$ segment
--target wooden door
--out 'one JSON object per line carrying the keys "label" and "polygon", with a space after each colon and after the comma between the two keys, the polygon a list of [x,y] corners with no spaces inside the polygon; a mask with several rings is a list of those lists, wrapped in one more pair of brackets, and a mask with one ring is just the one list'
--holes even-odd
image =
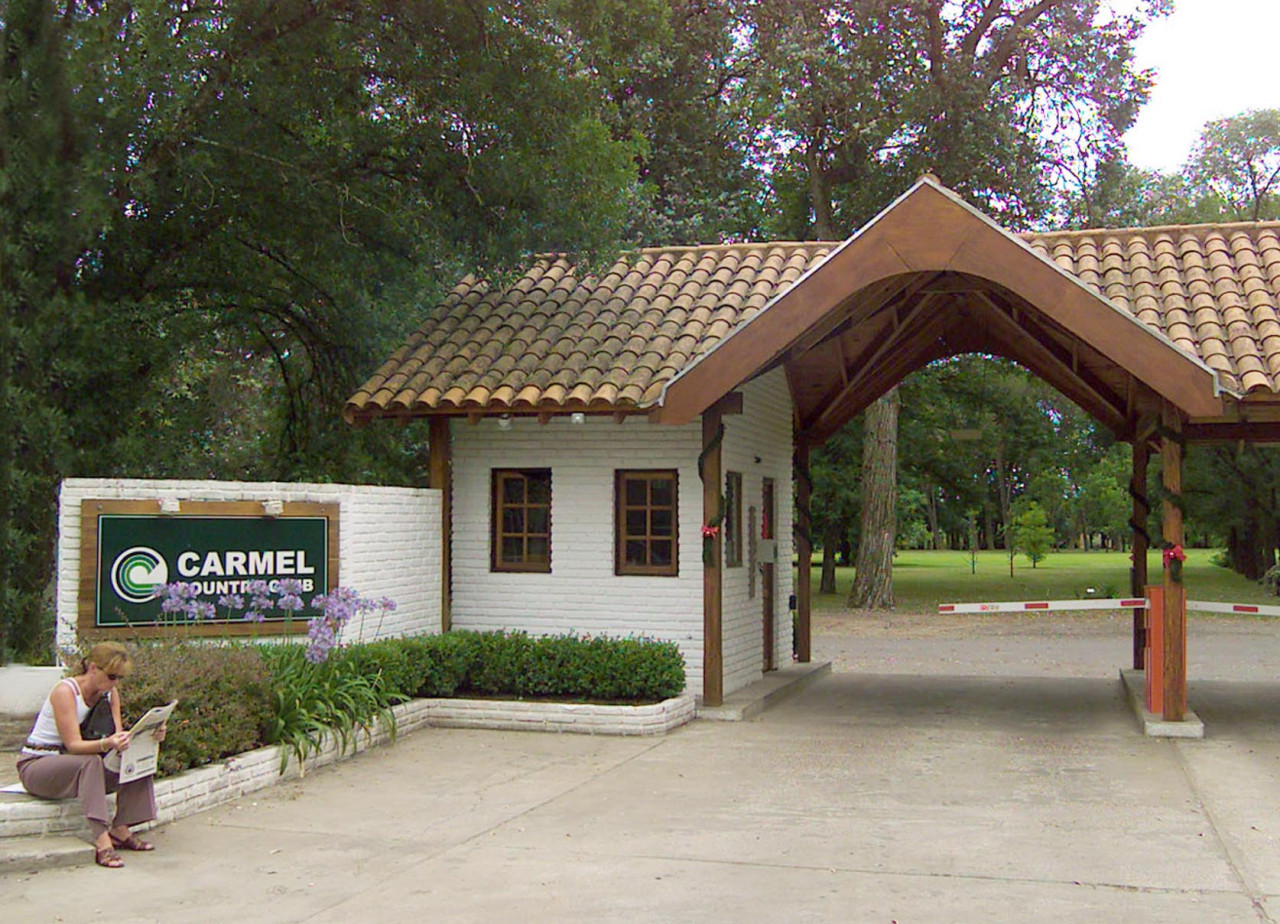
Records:
{"label": "wooden door", "polygon": [[[766,556],[761,564],[763,667],[764,671],[775,670],[775,589],[776,551],[773,556]],[[776,547],[772,541],[775,537],[775,488],[773,479],[765,478],[763,484],[761,530],[761,539],[770,541],[764,543],[765,547]]]}

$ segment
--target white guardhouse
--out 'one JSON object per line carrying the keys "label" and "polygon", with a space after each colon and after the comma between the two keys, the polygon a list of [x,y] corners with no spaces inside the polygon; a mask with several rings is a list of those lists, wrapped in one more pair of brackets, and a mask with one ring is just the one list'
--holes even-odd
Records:
{"label": "white guardhouse", "polygon": [[[1150,451],[1161,452],[1166,490],[1179,495],[1181,448],[1190,440],[1280,439],[1280,225],[1273,223],[1013,235],[927,176],[844,243],[778,243],[647,249],[623,258],[602,276],[579,275],[565,258],[544,257],[505,290],[467,276],[346,405],[347,421],[430,419],[430,484],[444,490],[442,627],[649,636],[679,643],[694,687],[710,706],[791,659],[795,599],[795,657],[809,661],[808,452],[913,370],[944,357],[977,351],[1014,359],[1057,388],[1134,447],[1135,591],[1145,586],[1145,469]],[[1185,706],[1185,595],[1165,571],[1163,717],[1180,721]],[[1181,510],[1173,503],[1164,511],[1164,540],[1181,544]],[[1135,666],[1141,667],[1142,622],[1135,622]],[[793,595],[792,560],[798,555],[799,575]]]}

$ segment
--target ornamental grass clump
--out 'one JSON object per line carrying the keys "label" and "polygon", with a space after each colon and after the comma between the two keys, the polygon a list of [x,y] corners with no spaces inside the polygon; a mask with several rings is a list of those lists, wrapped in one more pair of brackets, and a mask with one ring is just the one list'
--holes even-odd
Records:
{"label": "ornamental grass clump", "polygon": [[379,721],[395,739],[395,718],[391,707],[407,698],[391,688],[379,672],[371,676],[360,672],[342,657],[312,660],[311,650],[287,644],[262,651],[271,671],[270,715],[265,736],[267,743],[282,745],[281,773],[285,769],[290,753],[297,757],[300,767],[308,755],[319,753],[327,733],[336,736],[339,753],[354,750],[361,732],[367,733]]}

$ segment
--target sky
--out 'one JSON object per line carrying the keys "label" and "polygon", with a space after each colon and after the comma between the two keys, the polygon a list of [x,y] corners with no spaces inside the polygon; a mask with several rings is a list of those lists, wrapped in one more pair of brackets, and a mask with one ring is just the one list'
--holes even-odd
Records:
{"label": "sky", "polygon": [[1235,115],[1249,109],[1280,107],[1280,0],[1175,0],[1175,13],[1149,26],[1136,48],[1139,66],[1155,68],[1159,74],[1152,94],[1126,138],[1131,162],[1140,167],[1175,173],[1185,163],[1205,121]]}

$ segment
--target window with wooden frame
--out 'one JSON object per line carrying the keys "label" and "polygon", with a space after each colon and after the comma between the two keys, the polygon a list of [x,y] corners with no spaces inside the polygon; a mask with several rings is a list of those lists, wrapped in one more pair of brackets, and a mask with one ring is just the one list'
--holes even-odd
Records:
{"label": "window with wooden frame", "polygon": [[729,471],[726,475],[725,498],[725,510],[722,524],[725,560],[726,567],[740,567],[743,562],[742,517],[742,473]]}
{"label": "window with wooden frame", "polygon": [[673,470],[620,470],[616,472],[615,497],[615,572],[620,575],[647,575],[674,576],[678,574],[677,546],[677,473]]}
{"label": "window with wooden frame", "polygon": [[492,533],[491,570],[502,572],[551,572],[551,469],[494,469],[492,475]]}

